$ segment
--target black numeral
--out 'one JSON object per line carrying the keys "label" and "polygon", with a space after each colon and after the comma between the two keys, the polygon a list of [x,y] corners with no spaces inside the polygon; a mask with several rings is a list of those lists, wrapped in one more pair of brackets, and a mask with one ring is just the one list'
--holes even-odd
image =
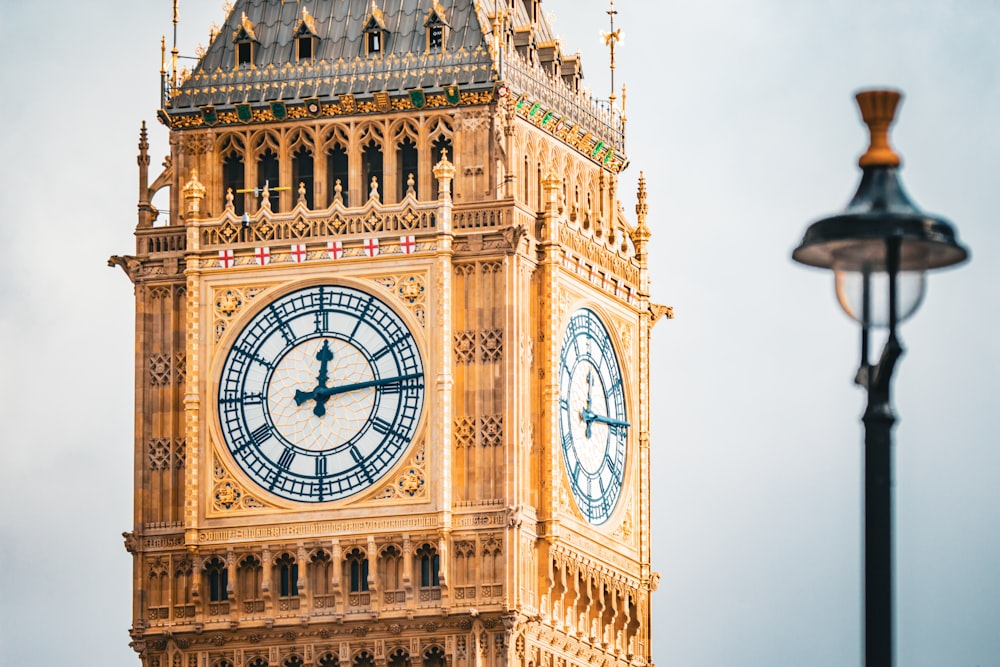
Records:
{"label": "black numeral", "polygon": [[258,446],[262,445],[265,442],[272,436],[272,432],[267,424],[264,424],[251,433],[251,440]]}
{"label": "black numeral", "polygon": [[286,470],[290,469],[291,465],[295,458],[296,454],[293,450],[289,449],[285,449],[282,454],[278,462],[279,467]]}

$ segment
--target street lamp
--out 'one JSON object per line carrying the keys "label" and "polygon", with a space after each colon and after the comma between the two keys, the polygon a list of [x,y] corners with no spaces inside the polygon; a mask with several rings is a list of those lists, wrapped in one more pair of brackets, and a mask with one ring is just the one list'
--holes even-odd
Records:
{"label": "street lamp", "polygon": [[[890,667],[893,663],[892,525],[891,500],[891,431],[895,418],[890,401],[891,376],[903,349],[896,335],[896,326],[915,312],[923,297],[926,270],[956,265],[968,259],[968,252],[958,241],[954,227],[946,219],[921,212],[907,197],[898,178],[899,157],[889,145],[888,134],[901,93],[889,90],[870,90],[856,94],[862,117],[871,134],[870,146],[858,161],[863,173],[858,190],[844,212],[812,223],[792,255],[797,262],[834,271],[837,298],[846,313],[861,324],[861,362],[855,381],[867,390],[868,402],[863,419],[865,427],[865,575],[865,666]],[[888,328],[887,339],[877,365],[869,364],[869,331],[873,328]]]}

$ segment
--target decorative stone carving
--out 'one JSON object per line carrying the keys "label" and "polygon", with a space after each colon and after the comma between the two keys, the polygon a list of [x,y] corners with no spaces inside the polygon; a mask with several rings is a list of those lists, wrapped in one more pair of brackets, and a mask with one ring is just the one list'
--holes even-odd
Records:
{"label": "decorative stone carving", "polygon": [[159,354],[150,356],[147,365],[150,385],[155,387],[169,384],[172,376],[172,360],[170,355]]}
{"label": "decorative stone carving", "polygon": [[472,446],[475,442],[475,426],[473,421],[470,417],[463,416],[455,418],[453,428],[456,447],[461,448],[467,448]]}
{"label": "decorative stone carving", "polygon": [[472,363],[475,357],[476,339],[475,331],[465,330],[454,332],[454,349],[455,359],[457,363],[464,364]]}
{"label": "decorative stone carving", "polygon": [[402,301],[403,305],[407,307],[417,320],[422,328],[426,328],[426,276],[414,274],[401,275],[381,276],[371,279],[376,283]]}
{"label": "decorative stone carving", "polygon": [[483,447],[500,447],[503,443],[503,418],[502,414],[479,417],[480,443]]}
{"label": "decorative stone carving", "polygon": [[484,331],[479,331],[479,352],[481,360],[486,363],[500,361],[502,357],[503,349],[503,329],[489,329]]}
{"label": "decorative stone carving", "polygon": [[170,438],[157,438],[149,441],[147,445],[147,457],[150,470],[155,471],[166,469],[170,467],[171,453],[172,446]]}
{"label": "decorative stone carving", "polygon": [[239,312],[242,308],[268,289],[267,287],[247,287],[243,288],[230,288],[218,289],[214,291],[212,303],[213,304],[215,341],[218,342],[221,338],[234,315]]}
{"label": "decorative stone carving", "polygon": [[209,500],[209,508],[216,512],[228,512],[250,511],[272,506],[258,499],[244,489],[229,472],[224,465],[220,456],[213,449],[214,464],[213,469],[213,478],[214,482]]}
{"label": "decorative stone carving", "polygon": [[402,499],[415,499],[426,498],[427,492],[425,462],[425,448],[422,441],[415,449],[409,462],[393,479],[389,481],[373,499],[377,501],[398,501]]}

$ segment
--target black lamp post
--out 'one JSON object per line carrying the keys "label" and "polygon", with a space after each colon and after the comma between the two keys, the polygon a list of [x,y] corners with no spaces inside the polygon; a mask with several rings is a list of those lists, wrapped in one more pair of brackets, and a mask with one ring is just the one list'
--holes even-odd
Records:
{"label": "black lamp post", "polygon": [[[856,97],[871,138],[870,147],[859,160],[863,173],[857,192],[844,212],[810,224],[799,247],[792,254],[793,259],[804,264],[834,270],[837,296],[846,313],[861,324],[861,359],[856,382],[867,389],[868,403],[863,419],[865,427],[865,522],[864,539],[865,561],[865,666],[870,667],[890,667],[893,663],[892,517],[891,480],[891,430],[895,420],[890,400],[890,387],[893,370],[903,350],[896,334],[897,324],[914,313],[923,297],[925,271],[959,264],[967,259],[968,251],[958,243],[955,229],[946,219],[924,213],[909,200],[898,178],[899,157],[888,144],[888,134],[901,94],[895,91],[874,90],[859,92]],[[879,361],[874,366],[869,363],[869,329],[887,327],[888,336]]]}

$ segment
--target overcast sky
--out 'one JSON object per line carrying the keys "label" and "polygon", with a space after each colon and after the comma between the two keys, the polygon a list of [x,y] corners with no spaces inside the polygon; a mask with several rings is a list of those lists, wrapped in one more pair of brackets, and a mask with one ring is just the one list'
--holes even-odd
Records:
{"label": "overcast sky", "polygon": [[[903,667],[1000,667],[1000,346],[996,343],[1000,289],[1000,223],[996,196],[1000,166],[999,4],[991,0],[642,2],[618,0],[618,25],[624,29],[616,80],[628,84],[629,156],[622,197],[631,216],[638,171],[645,170],[650,190],[654,301],[675,306],[677,318],[657,324],[653,343],[654,568],[664,576],[653,605],[654,659],[662,667],[849,665],[861,662],[861,469],[863,392],[851,383],[858,361],[858,332],[834,301],[831,275],[791,263],[790,254],[809,221],[844,207],[858,183],[857,159],[868,143],[852,97],[861,86],[890,85],[905,92],[892,140],[904,159],[903,181],[917,205],[952,219],[973,255],[970,264],[931,275],[924,307],[900,331],[908,351],[897,369],[895,451],[897,664]],[[154,168],[167,152],[166,131],[156,123],[160,34],[170,34],[171,0],[103,0],[41,4],[0,0],[0,153],[0,604],[0,665],[69,664],[120,667],[138,664],[128,644],[132,563],[118,535],[131,527],[133,359],[133,297],[125,274],[104,266],[108,255],[134,252],[137,134],[142,119],[150,125]],[[606,3],[594,0],[544,0],[567,52],[583,51],[586,82],[604,97],[608,87],[607,59],[598,31],[607,29]],[[181,0],[181,50],[189,54],[223,16],[218,3]]]}

